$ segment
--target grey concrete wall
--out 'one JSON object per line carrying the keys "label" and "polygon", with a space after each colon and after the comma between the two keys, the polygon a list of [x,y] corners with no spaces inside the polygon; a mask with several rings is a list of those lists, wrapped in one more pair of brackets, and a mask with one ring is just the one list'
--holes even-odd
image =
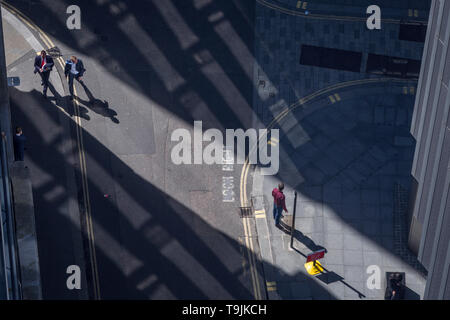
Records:
{"label": "grey concrete wall", "polygon": [[23,299],[29,299],[33,300],[42,299],[42,294],[39,261],[35,223],[34,209],[32,187],[29,170],[26,166],[24,162],[20,161],[12,164],[10,173],[13,187],[14,205],[16,224],[16,233],[18,246]]}
{"label": "grey concrete wall", "polygon": [[428,271],[427,286],[425,292],[425,298],[432,299],[443,299],[448,289],[448,277],[450,261],[450,153],[450,119],[449,115],[450,107],[450,51],[449,47],[450,33],[450,0],[433,0],[422,65],[411,132],[417,141],[412,173],[417,182],[417,190],[412,211],[411,225],[409,239],[410,248],[416,251],[419,259]]}
{"label": "grey concrete wall", "polygon": [[[8,154],[12,154],[12,144],[10,143],[11,139],[11,121],[9,105],[9,101],[7,81],[6,68],[6,64],[4,52],[4,45],[3,34],[2,19],[0,19],[0,132],[4,131],[7,137],[8,145]],[[4,281],[3,269],[0,273],[0,283],[1,287],[6,289],[6,285]],[[1,292],[0,295],[6,298],[6,293]],[[0,253],[3,254],[3,253],[0,249]],[[5,250],[7,248],[2,248]]]}

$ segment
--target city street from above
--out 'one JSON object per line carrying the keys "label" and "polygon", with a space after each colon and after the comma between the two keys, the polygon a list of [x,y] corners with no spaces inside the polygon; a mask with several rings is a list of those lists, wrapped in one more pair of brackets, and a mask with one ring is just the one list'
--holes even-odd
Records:
{"label": "city street from above", "polygon": [[[197,300],[179,307],[178,316],[266,315],[272,300],[450,300],[450,0],[1,0],[0,47],[1,215],[0,300]],[[216,307],[200,302],[205,300],[236,301]]]}

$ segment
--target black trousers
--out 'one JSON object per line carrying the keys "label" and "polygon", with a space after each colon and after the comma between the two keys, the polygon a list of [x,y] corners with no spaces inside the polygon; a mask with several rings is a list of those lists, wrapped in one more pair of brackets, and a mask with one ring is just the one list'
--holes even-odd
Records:
{"label": "black trousers", "polygon": [[48,89],[49,81],[50,71],[47,71],[39,73],[41,77],[43,85],[43,93],[46,94]]}
{"label": "black trousers", "polygon": [[73,82],[75,78],[79,83],[81,83],[83,86],[83,81],[80,81],[80,76],[79,74],[75,75],[70,72],[68,74],[68,80],[70,95],[73,96],[74,96],[73,89]]}
{"label": "black trousers", "polygon": [[14,146],[14,155],[15,161],[24,161],[24,148],[19,146]]}

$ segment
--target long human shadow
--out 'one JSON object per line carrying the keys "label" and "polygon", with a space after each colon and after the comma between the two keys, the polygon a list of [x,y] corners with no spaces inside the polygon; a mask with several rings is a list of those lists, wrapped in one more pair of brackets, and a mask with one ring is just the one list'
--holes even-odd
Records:
{"label": "long human shadow", "polygon": [[[91,110],[98,114],[107,118],[110,118],[113,123],[119,124],[121,122],[116,118],[118,113],[109,107],[109,103],[105,100],[101,100],[96,98],[89,89],[84,82],[81,84],[89,100],[84,100],[77,96],[74,99],[79,102],[78,106],[78,115],[82,118],[88,121],[91,119],[89,115],[89,110]],[[70,96],[61,96],[50,82],[49,85],[49,89],[53,96],[47,98],[51,101],[55,101],[59,105],[65,105],[67,110],[66,110],[71,116],[75,116],[75,104],[68,102],[70,100]]]}
{"label": "long human shadow", "polygon": [[89,100],[82,100],[79,96],[75,97],[76,100],[89,109],[102,116],[108,118],[110,118],[112,122],[117,124],[121,122],[116,118],[117,112],[110,108],[108,101],[95,98],[95,97],[86,85],[84,81],[82,84],[81,84]]}
{"label": "long human shadow", "polygon": [[[70,100],[70,95],[62,96],[59,93],[50,82],[48,87],[53,96],[54,97],[48,96],[47,100],[48,99],[50,101],[54,101],[58,106],[63,107],[66,112],[72,117],[76,115],[75,110],[75,105]],[[82,105],[78,105],[78,116],[88,121],[90,120],[89,111],[87,108]]]}
{"label": "long human shadow", "polygon": [[[317,244],[310,238],[297,229],[294,230],[293,235],[292,232],[292,226],[288,225],[284,222],[280,220],[280,227],[279,229],[286,234],[293,237],[293,239],[294,239],[301,243],[305,246],[312,252],[318,251],[319,250],[324,249],[326,250],[327,249],[322,246]],[[293,246],[293,249],[305,257],[306,257],[306,255],[302,253],[295,248]]]}
{"label": "long human shadow", "polygon": [[[325,254],[328,250],[324,247],[315,243],[313,240],[305,235],[300,231],[296,229],[292,232],[292,227],[281,221],[281,228],[279,229],[301,243],[311,251],[306,254],[295,247],[295,243],[293,240],[290,248],[307,259],[307,254],[320,250],[325,250]],[[356,293],[360,299],[367,297],[365,295],[346,282],[345,279],[334,272],[329,270],[322,266],[323,270],[326,271],[315,277],[326,284],[328,284],[339,281],[347,287]]]}
{"label": "long human shadow", "polygon": [[[91,119],[89,115],[89,110],[91,110],[98,114],[111,119],[111,121],[117,124],[121,122],[116,118],[117,114],[114,110],[109,107],[109,103],[105,100],[101,100],[94,97],[94,96],[84,82],[81,84],[89,100],[84,100],[77,96],[73,98],[79,103],[77,107],[78,109],[78,116],[88,121]],[[63,98],[50,82],[48,87],[50,91],[53,95],[53,97],[49,96],[46,98],[50,101],[55,101],[56,104],[60,106],[64,106],[66,112],[71,116],[75,116],[75,102],[70,101],[70,96],[66,94]]]}

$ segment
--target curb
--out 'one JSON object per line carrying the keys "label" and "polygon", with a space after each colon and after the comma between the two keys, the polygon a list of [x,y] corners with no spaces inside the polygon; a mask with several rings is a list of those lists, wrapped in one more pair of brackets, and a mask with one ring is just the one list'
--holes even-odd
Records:
{"label": "curb", "polygon": [[264,176],[259,174],[259,168],[255,167],[251,173],[252,177],[252,190],[250,194],[251,199],[254,206],[255,213],[258,212],[264,212],[265,214],[258,219],[258,215],[254,214],[255,218],[255,227],[258,238],[258,242],[260,251],[261,261],[264,277],[264,287],[266,294],[268,300],[280,300],[277,290],[276,283],[274,277],[274,262],[270,238],[270,233],[266,215],[270,214],[266,209],[265,198],[263,192],[263,184]]}
{"label": "curb", "polygon": [[22,298],[25,300],[42,300],[42,292],[40,272],[35,220],[34,203],[29,169],[26,167],[23,161],[12,163],[10,170],[12,184],[13,202],[16,226],[16,234],[18,246],[18,252],[20,264],[19,268],[21,276]]}

